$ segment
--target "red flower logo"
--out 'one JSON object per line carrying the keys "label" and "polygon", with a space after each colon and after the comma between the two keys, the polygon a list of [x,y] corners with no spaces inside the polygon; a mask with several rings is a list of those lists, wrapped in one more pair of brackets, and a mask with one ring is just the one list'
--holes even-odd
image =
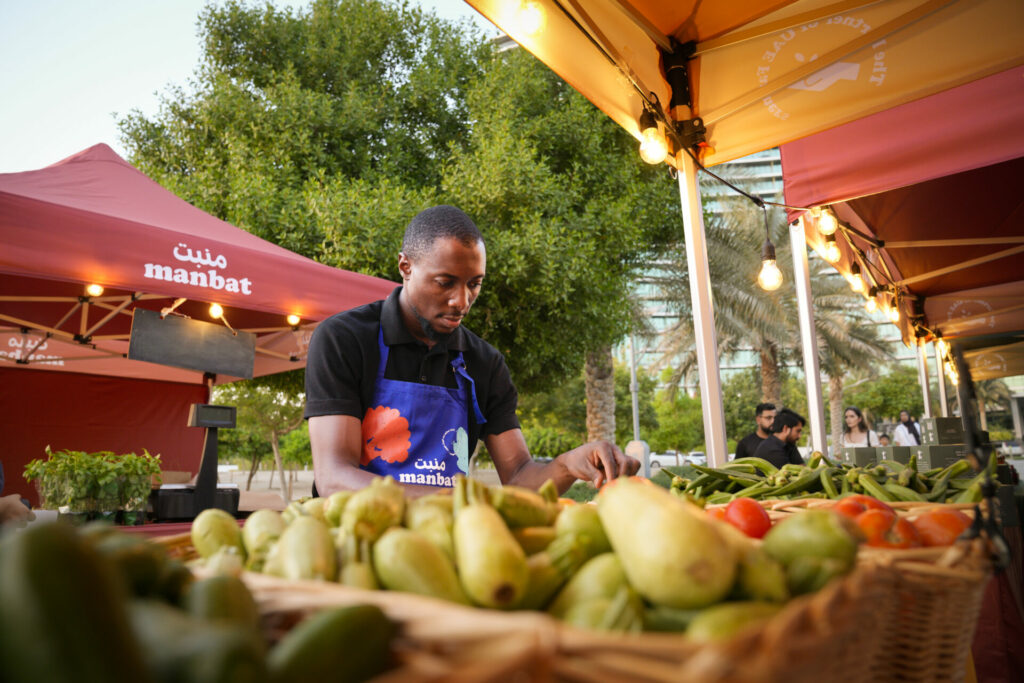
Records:
{"label": "red flower logo", "polygon": [[408,458],[411,436],[408,422],[398,410],[383,405],[368,410],[362,422],[363,450],[360,463],[364,466],[379,457],[389,463],[403,462]]}

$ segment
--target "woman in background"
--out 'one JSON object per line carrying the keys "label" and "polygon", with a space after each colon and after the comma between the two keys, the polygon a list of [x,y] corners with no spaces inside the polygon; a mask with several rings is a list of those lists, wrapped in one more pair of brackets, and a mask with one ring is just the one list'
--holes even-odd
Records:
{"label": "woman in background", "polygon": [[869,428],[859,408],[851,406],[846,408],[844,416],[843,447],[866,447],[879,445],[877,434]]}

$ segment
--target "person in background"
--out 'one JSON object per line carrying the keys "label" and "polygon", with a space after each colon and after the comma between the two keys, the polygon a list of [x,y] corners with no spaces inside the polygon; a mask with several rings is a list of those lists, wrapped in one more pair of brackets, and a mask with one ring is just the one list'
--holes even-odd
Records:
{"label": "person in background", "polygon": [[461,325],[484,285],[487,258],[483,236],[470,217],[458,208],[442,204],[420,212],[408,223],[396,264],[403,282],[385,299],[332,316],[318,325],[310,341],[306,373],[306,407],[315,477],[314,495],[326,496],[336,491],[361,489],[379,476],[392,476],[412,497],[452,486],[455,476],[468,473],[468,462],[478,440],[484,441],[502,482],[535,489],[551,478],[562,493],[576,480],[588,480],[598,487],[615,477],[635,475],[640,464],[609,441],[596,441],[571,449],[545,464],[532,459],[516,415],[518,395],[501,352]]}
{"label": "person in background", "polygon": [[879,441],[877,434],[870,429],[859,408],[851,406],[844,411],[843,447],[858,447],[879,446]]}
{"label": "person in background", "polygon": [[753,456],[760,444],[771,435],[771,428],[777,412],[774,403],[759,403],[755,410],[755,418],[756,430],[745,437],[737,444],[735,455],[736,459]]}
{"label": "person in background", "polygon": [[772,425],[771,436],[763,441],[753,455],[768,461],[777,467],[781,467],[788,463],[805,464],[796,445],[801,436],[806,421],[804,417],[789,409],[783,408],[777,412]]}
{"label": "person in background", "polygon": [[890,445],[890,438],[888,434],[879,434],[879,446],[885,447]]}
{"label": "person in background", "polygon": [[917,424],[906,409],[900,412],[900,421],[893,433],[893,445],[900,446],[915,446],[921,444],[920,432]]}

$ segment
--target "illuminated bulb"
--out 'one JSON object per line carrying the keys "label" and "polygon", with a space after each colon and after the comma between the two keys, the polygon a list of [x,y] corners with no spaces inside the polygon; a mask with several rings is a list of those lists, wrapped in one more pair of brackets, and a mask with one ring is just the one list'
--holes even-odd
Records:
{"label": "illuminated bulb", "polygon": [[949,346],[942,338],[938,338],[935,343],[936,349],[938,351],[940,358],[944,358],[948,356],[949,350]]}
{"label": "illuminated bulb", "polygon": [[525,36],[531,37],[537,34],[543,30],[546,20],[545,12],[542,6],[535,2],[528,1],[520,3],[516,17],[516,23],[520,32]]}
{"label": "illuminated bulb", "polygon": [[834,237],[831,235],[826,237],[825,244],[823,251],[823,257],[830,263],[835,264],[840,260],[841,254]]}
{"label": "illuminated bulb", "polygon": [[855,262],[851,267],[850,275],[847,277],[852,291],[859,293],[864,291],[865,288],[859,265]]}
{"label": "illuminated bulb", "polygon": [[101,285],[97,284],[89,284],[86,288],[87,294],[92,297],[98,297],[102,295],[104,291],[104,289]]}
{"label": "illuminated bulb", "polygon": [[639,126],[641,133],[641,141],[639,151],[641,157],[647,164],[662,164],[668,153],[667,143],[664,136],[659,130],[656,119],[650,111],[645,109],[640,117]]}
{"label": "illuminated bulb", "polygon": [[780,287],[783,279],[782,273],[776,264],[776,260],[764,260],[757,279],[759,286],[766,291],[774,291]]}
{"label": "illuminated bulb", "polygon": [[894,305],[890,307],[889,312],[889,316],[892,323],[898,323],[900,319],[900,315],[898,305],[894,303]]}
{"label": "illuminated bulb", "polygon": [[873,297],[869,297],[865,303],[865,308],[867,312],[872,313],[876,312],[878,309],[878,305],[877,300]]}
{"label": "illuminated bulb", "polygon": [[821,234],[827,236],[834,235],[838,227],[838,223],[834,215],[829,210],[823,210],[818,221],[818,229]]}
{"label": "illuminated bulb", "polygon": [[214,303],[209,306],[209,314],[212,318],[217,319],[221,318],[223,315],[223,308],[218,304]]}
{"label": "illuminated bulb", "polygon": [[297,326],[301,320],[301,319],[298,315],[292,314],[288,315],[286,319],[288,324],[291,326]]}

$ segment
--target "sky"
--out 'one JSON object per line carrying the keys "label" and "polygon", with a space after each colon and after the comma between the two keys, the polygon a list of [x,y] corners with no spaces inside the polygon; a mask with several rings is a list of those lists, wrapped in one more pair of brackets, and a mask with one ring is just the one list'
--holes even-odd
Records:
{"label": "sky", "polygon": [[[201,56],[196,20],[206,3],[223,4],[223,0],[0,0],[0,173],[17,172],[45,167],[102,141],[124,156],[116,121],[136,108],[149,117],[158,113],[159,95],[173,85],[187,89]],[[471,18],[491,36],[497,30],[462,0],[411,0],[415,3],[448,19]],[[277,6],[304,6],[309,3],[274,0]]]}

